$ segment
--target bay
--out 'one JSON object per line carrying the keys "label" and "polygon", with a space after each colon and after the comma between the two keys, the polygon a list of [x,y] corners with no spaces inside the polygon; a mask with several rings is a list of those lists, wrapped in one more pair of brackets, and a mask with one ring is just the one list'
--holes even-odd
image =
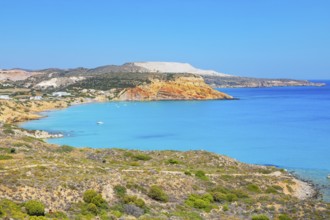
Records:
{"label": "bay", "polygon": [[[46,117],[40,120],[31,121],[21,124],[23,128],[44,130],[54,132],[63,132],[66,137],[57,139],[49,139],[48,142],[62,145],[66,144],[78,147],[108,148],[112,147],[147,150],[205,150],[230,156],[244,162],[256,164],[271,164],[294,171],[303,178],[312,180],[321,187],[326,201],[330,199],[330,181],[325,178],[330,171],[330,81],[326,81],[327,87],[295,87],[220,89],[240,100],[226,101],[217,100],[209,101],[169,101],[147,102],[119,102],[97,103],[80,105],[56,111],[45,112]],[[104,124],[96,124],[100,120]]]}

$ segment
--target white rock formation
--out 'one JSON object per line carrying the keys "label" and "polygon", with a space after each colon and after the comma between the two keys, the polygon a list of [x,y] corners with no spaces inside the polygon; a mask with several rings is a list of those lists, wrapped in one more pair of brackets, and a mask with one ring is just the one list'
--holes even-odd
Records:
{"label": "white rock formation", "polygon": [[151,72],[168,73],[190,73],[198,75],[207,75],[226,76],[232,76],[227,74],[217,72],[212,70],[204,70],[196,68],[191,65],[187,63],[169,62],[134,62],[133,65],[144,68],[147,73],[147,71]]}
{"label": "white rock formation", "polygon": [[57,88],[64,85],[68,85],[85,79],[85,77],[63,77],[59,78],[51,78],[50,80],[46,80],[39,83],[34,87],[41,88],[46,88],[50,87]]}

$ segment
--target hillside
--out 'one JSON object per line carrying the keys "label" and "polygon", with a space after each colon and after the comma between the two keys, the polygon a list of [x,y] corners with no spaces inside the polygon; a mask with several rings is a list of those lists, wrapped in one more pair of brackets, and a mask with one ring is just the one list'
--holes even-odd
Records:
{"label": "hillside", "polygon": [[[206,83],[214,88],[241,87],[262,87],[285,86],[322,86],[322,83],[315,83],[303,80],[285,79],[267,79],[235,76],[226,74],[211,70],[205,70],[196,68],[191,65],[186,63],[168,62],[133,62],[120,65],[108,65],[90,69],[81,67],[72,69],[59,69],[53,68],[34,71],[20,70],[19,74],[16,70],[4,70],[0,71],[0,81],[7,79],[14,81],[17,86],[39,89],[47,89],[51,88],[56,89],[61,89],[82,80],[97,78],[118,78],[119,81],[123,80],[127,81],[129,78],[134,81],[138,78],[145,80],[158,74],[157,78],[161,78],[166,79],[167,74],[187,75],[191,74],[202,77]],[[165,78],[160,76],[161,74],[165,74]]]}
{"label": "hillside", "polygon": [[75,97],[80,97],[85,95],[81,91],[89,90],[93,91],[91,97],[97,96],[101,94],[103,100],[116,100],[139,101],[162,100],[196,100],[219,99],[234,99],[229,95],[225,94],[215,90],[205,83],[201,76],[188,73],[162,73],[134,72],[130,73],[114,72],[103,73],[103,69],[96,73],[86,73],[86,69],[81,69],[70,73],[65,73],[54,70],[56,72],[48,72],[23,80],[12,82],[12,87],[28,88],[32,91],[37,91],[45,95],[50,94],[55,91],[69,91]]}
{"label": "hillside", "polygon": [[0,81],[6,81],[8,80],[13,81],[24,80],[28,78],[29,77],[36,75],[43,74],[43,72],[37,71],[31,71],[19,69],[4,70],[0,69]]}
{"label": "hillside", "polygon": [[[329,205],[320,201],[315,198],[315,192],[311,186],[296,179],[285,171],[276,168],[244,164],[227,157],[202,151],[179,152],[175,151],[146,151],[111,149],[93,149],[85,148],[77,149],[67,146],[59,146],[48,144],[38,139],[27,137],[16,131],[17,127],[10,125],[5,125],[0,130],[0,218],[29,219],[29,210],[26,202],[34,200],[43,204],[45,208],[42,214],[46,214],[46,219],[191,219],[250,219],[254,216],[259,215],[267,216],[271,219],[330,219]],[[87,195],[95,195],[95,199],[88,199]]]}

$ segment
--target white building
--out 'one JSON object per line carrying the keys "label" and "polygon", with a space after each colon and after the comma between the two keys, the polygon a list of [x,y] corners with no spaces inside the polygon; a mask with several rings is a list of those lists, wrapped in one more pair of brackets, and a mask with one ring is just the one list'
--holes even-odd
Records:
{"label": "white building", "polygon": [[6,100],[10,100],[11,98],[10,99],[9,95],[0,95],[0,99]]}
{"label": "white building", "polygon": [[43,99],[42,96],[34,96],[29,98],[31,99],[29,100],[42,100]]}

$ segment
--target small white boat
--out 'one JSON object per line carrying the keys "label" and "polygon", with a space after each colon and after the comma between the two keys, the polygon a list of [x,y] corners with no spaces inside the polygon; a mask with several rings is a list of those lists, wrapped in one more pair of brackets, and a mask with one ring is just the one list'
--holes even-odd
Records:
{"label": "small white boat", "polygon": [[327,178],[330,179],[330,175],[328,175]]}
{"label": "small white boat", "polygon": [[100,121],[98,121],[97,124],[100,125],[104,124],[104,122]]}

